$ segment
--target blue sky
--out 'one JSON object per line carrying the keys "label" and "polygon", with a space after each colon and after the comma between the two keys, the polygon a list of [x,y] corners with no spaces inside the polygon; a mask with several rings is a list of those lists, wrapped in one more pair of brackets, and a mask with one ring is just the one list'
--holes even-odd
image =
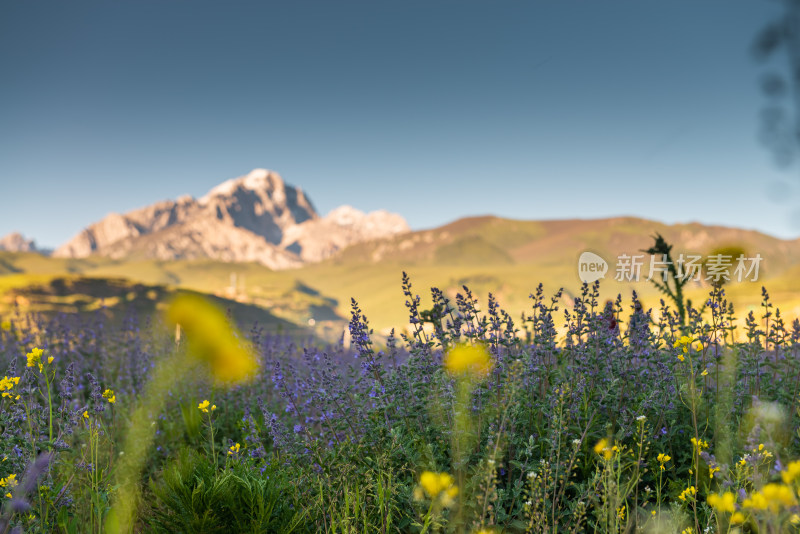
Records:
{"label": "blue sky", "polygon": [[670,222],[693,221],[753,228],[784,237],[800,236],[800,226],[791,223],[797,201],[798,171],[779,169],[758,139],[759,113],[764,103],[757,80],[762,70],[749,53],[756,32],[779,12],[778,2],[706,0],[568,2],[522,1],[364,1],[227,2],[192,0],[83,1],[5,0],[0,11],[0,235],[17,230],[52,248],[110,212],[122,212],[184,194],[199,196],[218,183],[260,166],[276,170],[290,183],[306,189],[321,214],[346,203],[366,211],[383,208],[403,214],[414,229],[436,226],[463,216],[489,213],[512,218],[537,219],[634,215]]}

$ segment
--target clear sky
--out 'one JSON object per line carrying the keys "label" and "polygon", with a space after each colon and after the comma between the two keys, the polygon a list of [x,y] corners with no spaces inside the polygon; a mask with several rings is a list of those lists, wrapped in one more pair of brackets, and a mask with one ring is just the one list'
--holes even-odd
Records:
{"label": "clear sky", "polygon": [[780,11],[778,3],[766,0],[488,1],[322,1],[80,0],[5,0],[0,3],[0,235],[17,230],[52,248],[110,212],[122,212],[184,194],[201,196],[214,185],[260,166],[276,170],[291,184],[303,187],[322,214],[344,203],[366,211],[384,208],[404,215],[414,229],[437,226],[463,216],[489,213],[512,218],[538,219],[635,215],[671,222],[694,220],[757,229],[786,238],[800,236],[800,226],[790,223],[797,202],[798,172],[776,168],[771,153],[758,142],[759,114],[764,102],[758,82],[762,69],[749,53],[757,31]]}

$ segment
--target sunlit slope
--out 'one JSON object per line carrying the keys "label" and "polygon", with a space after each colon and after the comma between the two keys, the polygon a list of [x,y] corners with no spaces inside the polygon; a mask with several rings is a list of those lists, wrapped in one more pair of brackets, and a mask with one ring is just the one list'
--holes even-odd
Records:
{"label": "sunlit slope", "polygon": [[[377,331],[406,326],[408,317],[401,288],[401,272],[408,271],[416,292],[423,297],[423,307],[430,306],[430,286],[438,287],[452,297],[466,284],[483,302],[491,291],[515,319],[530,308],[529,294],[542,282],[548,294],[565,287],[564,304],[569,304],[580,288],[577,259],[584,250],[594,252],[609,262],[609,271],[602,285],[602,299],[615,297],[618,292],[627,298],[635,289],[647,307],[657,307],[660,295],[646,280],[650,259],[645,259],[640,281],[622,283],[614,280],[616,259],[623,254],[634,255],[651,246],[657,232],[674,245],[673,252],[706,256],[719,247],[740,247],[749,257],[759,253],[763,259],[758,282],[731,283],[728,290],[732,301],[743,312],[760,303],[762,283],[770,289],[773,300],[789,315],[800,315],[800,242],[782,240],[753,231],[696,224],[670,225],[628,217],[594,220],[520,221],[489,217],[472,217],[434,229],[415,232],[350,247],[327,261],[294,270],[272,271],[258,264],[232,264],[209,260],[175,261],[88,259],[70,260],[47,258],[33,254],[0,253],[0,293],[10,284],[24,284],[26,276],[70,273],[103,278],[122,278],[147,284],[192,289],[263,308],[278,317],[306,326],[310,320],[333,331],[342,331],[349,316],[350,299],[355,297]],[[687,287],[687,293],[699,305],[709,290],[707,285],[693,284]]]}
{"label": "sunlit slope", "polygon": [[[325,264],[306,268],[302,272],[308,283],[329,291],[334,298],[356,297],[379,330],[390,324],[405,324],[406,317],[400,285],[401,270],[411,274],[416,291],[423,296],[423,303],[429,302],[429,286],[436,286],[452,296],[466,284],[484,301],[489,291],[493,292],[515,318],[530,307],[529,295],[541,281],[547,294],[565,287],[565,304],[579,291],[578,258],[583,251],[594,252],[609,261],[609,271],[601,286],[603,298],[613,298],[619,293],[626,297],[636,290],[646,307],[657,307],[661,294],[647,281],[649,258],[645,258],[640,281],[621,283],[614,280],[616,259],[621,255],[641,254],[653,244],[653,235],[660,233],[674,246],[673,254],[697,254],[705,257],[718,248],[736,246],[744,250],[747,256],[762,255],[758,282],[730,283],[733,304],[741,304],[742,309],[759,304],[761,285],[775,286],[773,299],[789,313],[800,301],[800,280],[790,272],[800,263],[800,243],[782,240],[753,231],[693,224],[671,225],[627,217],[600,220],[518,221],[489,217],[464,219],[439,228],[351,247]],[[698,306],[710,289],[707,284],[692,284],[685,290]],[[326,279],[334,274],[338,284],[326,285]],[[459,253],[468,248],[469,254]]]}
{"label": "sunlit slope", "polygon": [[[188,289],[146,284],[120,278],[101,278],[79,275],[14,274],[0,277],[0,314],[4,319],[29,312],[50,316],[62,313],[91,314],[101,312],[113,319],[122,319],[133,313],[139,314],[143,319],[164,308],[166,304],[177,293]],[[259,324],[273,332],[278,331],[306,336],[309,330],[276,316],[266,309],[252,304],[214,296],[208,297],[221,308],[227,310],[239,324]]]}

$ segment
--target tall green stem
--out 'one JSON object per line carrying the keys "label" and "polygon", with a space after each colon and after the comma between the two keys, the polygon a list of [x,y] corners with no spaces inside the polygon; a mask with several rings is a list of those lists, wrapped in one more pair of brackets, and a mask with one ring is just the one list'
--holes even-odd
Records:
{"label": "tall green stem", "polygon": [[157,367],[153,378],[147,385],[138,406],[132,414],[131,422],[118,468],[118,478],[119,490],[106,523],[106,531],[113,534],[126,534],[133,531],[139,498],[139,479],[145,460],[153,442],[155,434],[155,427],[151,422],[151,418],[156,417],[162,408],[168,391],[184,373],[186,365],[185,357],[175,353]]}

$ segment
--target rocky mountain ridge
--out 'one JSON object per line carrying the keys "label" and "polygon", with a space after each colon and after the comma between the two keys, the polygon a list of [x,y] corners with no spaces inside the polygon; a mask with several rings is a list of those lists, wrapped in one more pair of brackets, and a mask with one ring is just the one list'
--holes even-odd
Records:
{"label": "rocky mountain ridge", "polygon": [[410,231],[406,221],[399,215],[378,211],[367,214],[348,206],[337,208],[324,218],[320,216],[302,189],[286,184],[276,172],[263,169],[256,169],[244,176],[223,182],[198,199],[187,196],[161,202],[124,214],[112,214],[88,227],[52,253],[57,257],[85,257],[95,254],[119,259],[137,257],[165,260],[208,258],[233,262],[257,262],[275,270],[299,267],[306,263],[324,260],[347,246],[368,240],[381,238]]}
{"label": "rocky mountain ridge", "polygon": [[19,232],[14,232],[1,238],[0,239],[0,251],[19,252],[36,252],[38,249],[34,241],[27,239]]}

